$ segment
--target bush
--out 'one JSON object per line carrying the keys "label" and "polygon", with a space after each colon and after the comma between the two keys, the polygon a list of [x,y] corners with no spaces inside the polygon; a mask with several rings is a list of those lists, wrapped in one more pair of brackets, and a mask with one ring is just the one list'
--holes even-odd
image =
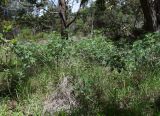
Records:
{"label": "bush", "polygon": [[91,61],[96,62],[100,64],[105,66],[109,66],[113,68],[116,68],[116,66],[119,61],[121,62],[119,57],[121,53],[122,52],[118,53],[118,49],[117,48],[112,41],[106,41],[104,37],[100,36],[97,37],[88,39],[87,39],[80,41],[77,46],[77,51],[80,55],[82,57]]}

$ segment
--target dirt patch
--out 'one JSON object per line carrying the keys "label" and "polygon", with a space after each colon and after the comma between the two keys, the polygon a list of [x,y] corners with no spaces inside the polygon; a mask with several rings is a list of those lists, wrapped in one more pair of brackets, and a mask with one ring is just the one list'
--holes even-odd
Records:
{"label": "dirt patch", "polygon": [[57,85],[57,89],[52,93],[54,94],[50,95],[44,103],[43,114],[44,116],[47,113],[51,114],[49,115],[53,115],[57,112],[63,111],[69,113],[70,113],[71,109],[76,108],[78,106],[78,102],[77,102],[73,93],[73,85],[71,81],[73,79],[70,77],[64,77],[64,78],[59,81],[61,82]]}

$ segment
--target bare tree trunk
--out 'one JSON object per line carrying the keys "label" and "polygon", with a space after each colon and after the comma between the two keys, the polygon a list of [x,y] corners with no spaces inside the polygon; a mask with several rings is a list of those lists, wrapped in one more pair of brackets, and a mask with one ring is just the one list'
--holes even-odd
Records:
{"label": "bare tree trunk", "polygon": [[153,32],[160,31],[160,0],[140,0],[141,5],[143,12],[145,21],[144,19],[144,26],[146,30],[146,31]]}
{"label": "bare tree trunk", "polygon": [[67,10],[67,5],[65,0],[59,0],[59,13],[61,20],[61,35],[62,39],[68,39],[68,33],[66,29],[67,29],[67,12],[68,8]]}
{"label": "bare tree trunk", "polygon": [[103,28],[105,24],[103,20],[102,22],[102,19],[104,15],[106,7],[105,4],[105,0],[96,0],[95,5],[95,16],[96,16],[94,20],[94,26],[97,28]]}
{"label": "bare tree trunk", "polygon": [[94,17],[95,11],[94,12],[93,7],[91,13],[92,11],[91,16],[92,14],[91,18],[92,16],[91,28],[91,36],[93,36],[94,26],[94,19],[95,15]]}
{"label": "bare tree trunk", "polygon": [[89,0],[81,0],[81,2],[79,8],[79,9],[74,17],[75,18],[72,18],[69,22],[68,19],[68,14],[69,16],[68,12],[69,14],[68,9],[68,4],[69,0],[58,0],[59,4],[59,13],[61,21],[61,35],[62,39],[68,39],[68,30],[67,30],[72,23],[75,22],[75,21],[77,18],[79,14],[80,10],[82,6],[83,5]]}

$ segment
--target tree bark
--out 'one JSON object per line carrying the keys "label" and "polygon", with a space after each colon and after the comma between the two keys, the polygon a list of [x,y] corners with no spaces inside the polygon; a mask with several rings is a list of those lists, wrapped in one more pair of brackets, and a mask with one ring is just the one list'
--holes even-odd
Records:
{"label": "tree bark", "polygon": [[66,29],[67,29],[67,5],[65,0],[59,0],[59,13],[61,20],[61,35],[62,39],[68,39],[68,33]]}
{"label": "tree bark", "polygon": [[69,14],[68,9],[68,4],[69,0],[58,0],[59,4],[59,14],[61,21],[61,35],[62,39],[68,39],[68,32],[67,28],[74,22],[75,22],[75,21],[77,18],[79,14],[81,7],[89,0],[81,0],[79,8],[76,14],[72,20],[68,21],[68,14],[69,16],[68,12]]}
{"label": "tree bark", "polygon": [[152,32],[156,32],[156,31],[160,32],[160,0],[140,0],[141,5],[144,16],[144,27],[146,31]]}
{"label": "tree bark", "polygon": [[101,20],[103,19],[106,7],[105,4],[105,0],[96,0],[95,5],[96,6],[95,11],[95,16],[96,16],[94,20],[94,26],[97,28],[103,28],[105,24],[104,21]]}

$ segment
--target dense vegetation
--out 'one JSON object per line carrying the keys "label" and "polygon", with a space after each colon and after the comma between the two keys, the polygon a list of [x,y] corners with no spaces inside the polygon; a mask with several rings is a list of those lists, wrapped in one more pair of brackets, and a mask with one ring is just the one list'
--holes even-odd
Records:
{"label": "dense vegetation", "polygon": [[[0,55],[0,116],[42,116],[59,115],[90,116],[94,115],[103,116],[149,116],[156,116],[160,115],[160,37],[158,26],[154,27],[151,23],[149,28],[149,19],[145,20],[146,16],[143,6],[148,1],[139,0],[123,1],[110,0],[106,3],[105,0],[98,0],[87,5],[87,0],[81,0],[81,9],[76,13],[72,13],[70,7],[63,8],[67,3],[63,4],[63,0],[59,1],[59,8],[61,8],[58,15],[54,14],[58,6],[53,6],[49,3],[44,2],[40,3],[33,0],[28,0],[23,3],[25,7],[21,8],[16,11],[16,15],[10,11],[7,15],[0,11]],[[42,16],[35,16],[32,8],[35,4],[37,8],[49,6],[47,10]],[[0,3],[0,9],[5,11],[12,6],[12,2],[2,0]],[[63,12],[67,12],[70,16],[63,17]],[[158,14],[158,5],[156,10],[151,8]],[[158,18],[157,19],[157,25],[159,25]],[[58,20],[57,16],[60,15]],[[142,8],[140,8],[140,3]]]}

